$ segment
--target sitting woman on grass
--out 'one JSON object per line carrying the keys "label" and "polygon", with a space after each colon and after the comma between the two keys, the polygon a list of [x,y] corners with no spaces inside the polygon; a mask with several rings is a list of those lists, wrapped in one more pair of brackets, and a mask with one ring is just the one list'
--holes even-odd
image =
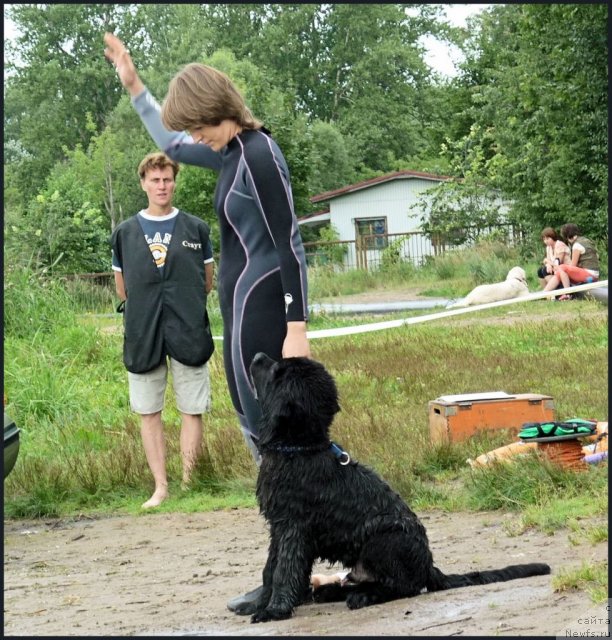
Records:
{"label": "sitting woman on grass", "polygon": [[569,264],[571,261],[569,248],[558,236],[556,231],[552,227],[547,227],[542,230],[541,235],[542,240],[546,247],[546,255],[542,262],[542,266],[538,269],[537,274],[543,289],[553,276],[555,266],[562,264]]}
{"label": "sitting woman on grass", "polygon": [[[552,291],[562,284],[563,288],[567,288],[573,285],[593,282],[599,280],[599,259],[595,245],[591,240],[581,235],[578,226],[572,223],[567,223],[561,227],[561,236],[570,244],[571,252],[571,264],[562,264],[554,267],[554,274],[545,287],[544,291]],[[571,299],[570,295],[562,295],[558,299],[563,300]]]}

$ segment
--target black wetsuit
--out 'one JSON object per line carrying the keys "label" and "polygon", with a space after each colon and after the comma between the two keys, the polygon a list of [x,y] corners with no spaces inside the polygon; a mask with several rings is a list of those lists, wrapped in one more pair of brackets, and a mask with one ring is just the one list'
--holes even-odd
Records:
{"label": "black wetsuit", "polygon": [[159,105],[146,89],[131,101],[150,134],[160,149],[177,161],[213,169],[219,172],[213,203],[220,223],[221,255],[218,277],[219,301],[224,324],[224,362],[230,394],[248,444],[257,460],[256,440],[260,413],[248,371],[251,360],[260,350],[275,359],[280,359],[288,321],[307,321],[307,287],[305,255],[295,215],[288,168],[282,153],[273,139],[263,130],[246,130],[236,136],[219,153],[202,144],[195,144],[187,134],[165,130],[161,122]]}

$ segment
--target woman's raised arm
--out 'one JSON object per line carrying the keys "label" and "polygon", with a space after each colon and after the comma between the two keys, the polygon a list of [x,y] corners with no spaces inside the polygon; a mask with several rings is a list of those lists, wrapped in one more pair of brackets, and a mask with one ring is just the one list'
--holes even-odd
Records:
{"label": "woman's raised arm", "polygon": [[104,36],[105,49],[103,54],[114,66],[121,82],[132,98],[132,103],[152,139],[163,152],[176,161],[208,168],[219,170],[221,163],[220,155],[205,145],[194,143],[191,137],[184,132],[170,131],[164,127],[161,118],[159,104],[150,93],[140,78],[129,52],[122,41],[113,34],[108,32]]}

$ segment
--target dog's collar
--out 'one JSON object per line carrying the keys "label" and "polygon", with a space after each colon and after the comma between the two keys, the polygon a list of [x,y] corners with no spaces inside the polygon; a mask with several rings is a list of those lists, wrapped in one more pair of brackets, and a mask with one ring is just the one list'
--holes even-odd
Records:
{"label": "dog's collar", "polygon": [[350,455],[337,444],[332,441],[329,447],[330,449],[338,459],[341,465],[348,465],[351,461]]}
{"label": "dog's collar", "polygon": [[296,445],[274,444],[263,446],[260,451],[263,453],[272,451],[287,454],[287,455],[304,453],[304,454],[317,452],[326,450],[330,450],[338,459],[341,465],[345,465],[349,464],[351,460],[350,455],[337,444],[331,441],[315,445]]}

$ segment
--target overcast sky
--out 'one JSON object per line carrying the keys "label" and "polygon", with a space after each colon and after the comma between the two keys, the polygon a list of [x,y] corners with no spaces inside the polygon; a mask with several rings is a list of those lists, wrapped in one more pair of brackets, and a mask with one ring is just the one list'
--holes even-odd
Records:
{"label": "overcast sky", "polygon": [[[463,58],[458,48],[439,41],[431,36],[422,38],[423,45],[427,48],[428,52],[425,57],[425,61],[431,68],[440,73],[447,76],[452,76],[456,75],[455,63],[460,62]],[[446,6],[446,13],[448,21],[454,26],[465,27],[467,18],[490,6],[489,4],[450,4]]]}
{"label": "overcast sky", "polygon": [[[424,46],[428,49],[428,53],[425,58],[425,62],[436,71],[447,76],[451,76],[456,75],[455,63],[461,61],[461,55],[458,49],[445,43],[440,42],[434,38],[428,36],[422,40]],[[455,26],[466,26],[466,19],[470,16],[489,6],[488,4],[447,4],[446,7],[446,12],[449,22]],[[14,25],[4,17],[4,33],[5,39],[9,39],[15,34]]]}

